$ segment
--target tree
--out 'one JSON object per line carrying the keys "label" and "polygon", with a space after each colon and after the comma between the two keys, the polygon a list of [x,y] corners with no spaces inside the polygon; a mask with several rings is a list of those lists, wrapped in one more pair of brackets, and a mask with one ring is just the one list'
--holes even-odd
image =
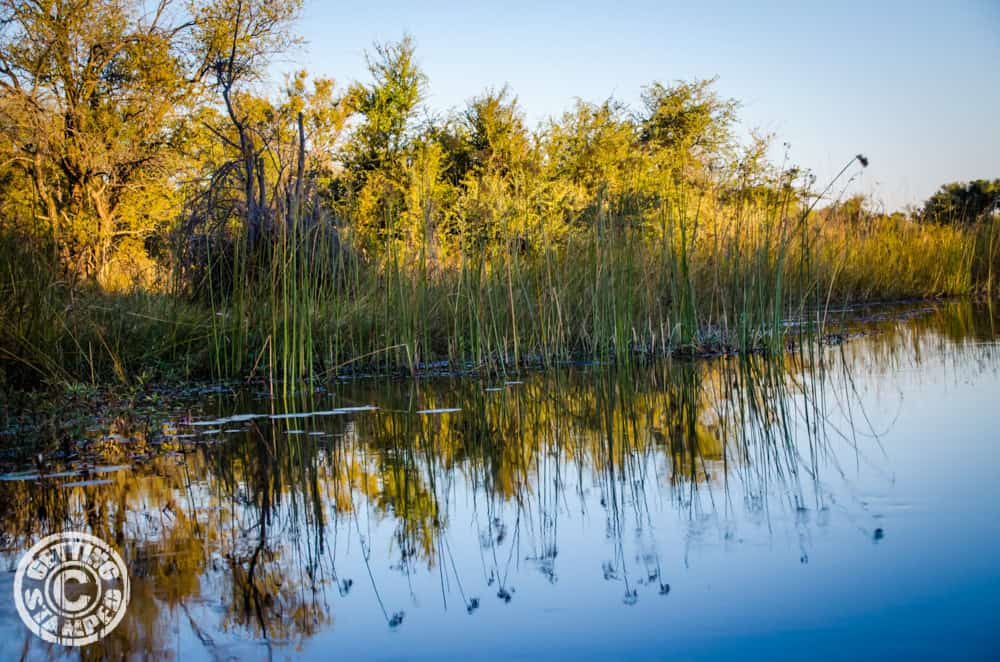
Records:
{"label": "tree", "polygon": [[[298,184],[312,188],[326,185],[335,172],[335,152],[346,117],[342,101],[335,93],[335,81],[325,78],[310,79],[304,70],[288,76],[282,96],[275,98],[244,92],[235,98],[239,105],[239,125],[232,123],[225,108],[205,106],[191,119],[191,133],[185,145],[192,176],[187,189],[191,214],[186,232],[191,233],[201,224],[214,233],[233,221],[254,242],[267,236],[276,221],[290,221],[288,192],[301,199],[304,191],[295,189]],[[252,206],[255,222],[252,226],[247,212]],[[244,146],[252,149],[251,160],[243,150]]]}
{"label": "tree", "polygon": [[366,53],[367,66],[373,81],[367,85],[356,83],[350,87],[347,98],[350,109],[364,117],[355,129],[346,153],[349,166],[356,171],[391,170],[401,165],[398,159],[407,145],[407,133],[417,107],[424,95],[426,77],[415,61],[415,44],[410,36],[406,35],[398,42],[374,45],[374,53]]}
{"label": "tree", "polygon": [[264,137],[253,125],[253,117],[261,111],[261,100],[250,93],[249,86],[261,79],[272,57],[297,43],[290,29],[301,8],[301,0],[212,0],[195,8],[197,41],[204,67],[212,76],[212,87],[220,96],[226,117],[236,135],[235,140],[227,136],[224,127],[208,126],[217,137],[238,152],[238,170],[243,191],[243,215],[245,219],[248,244],[253,248],[270,223],[268,190],[263,153],[267,146]]}
{"label": "tree", "polygon": [[567,194],[558,205],[570,221],[582,215],[593,217],[614,208],[616,214],[626,214],[625,196],[633,186],[642,167],[643,153],[636,148],[637,129],[621,103],[610,98],[599,105],[577,101],[574,109],[563,114],[560,120],[550,122],[544,134],[543,145],[546,155],[545,161],[549,179],[560,183]]}
{"label": "tree", "polygon": [[644,88],[642,94],[643,112],[639,115],[640,131],[640,143],[650,150],[666,150],[682,165],[689,165],[694,162],[705,164],[719,156],[730,146],[733,124],[739,104],[735,100],[722,98],[711,88],[717,80],[713,78],[688,82],[680,81],[669,87],[657,82]]}
{"label": "tree", "polygon": [[624,105],[610,99],[600,104],[591,104],[578,100],[574,109],[563,114],[561,120],[550,122],[545,135],[545,145],[552,176],[565,178],[585,188],[588,196],[596,196],[600,188],[612,189],[614,193],[620,192],[631,162],[639,155],[634,149],[636,136],[635,127],[625,114]]}
{"label": "tree", "polygon": [[922,215],[925,220],[952,223],[971,223],[993,214],[1000,213],[1000,179],[990,181],[981,179],[965,183],[950,183],[943,186],[925,202]]}
{"label": "tree", "polygon": [[498,90],[491,89],[470,100],[462,117],[471,155],[472,168],[480,172],[490,171],[507,174],[524,168],[530,159],[530,137],[526,128],[523,115],[508,87],[504,86]]}
{"label": "tree", "polygon": [[395,234],[394,218],[403,204],[407,177],[404,157],[410,145],[410,129],[416,110],[424,95],[426,77],[415,61],[415,44],[408,34],[400,42],[374,45],[374,53],[365,54],[372,81],[368,84],[356,83],[349,88],[346,98],[348,108],[360,117],[344,150],[344,160],[347,170],[346,192],[350,195],[356,222],[363,235],[370,239],[373,234]]}
{"label": "tree", "polygon": [[145,13],[140,3],[123,0],[0,0],[0,105],[4,119],[2,137],[5,161],[30,183],[40,204],[35,217],[61,248],[64,260],[79,274],[101,277],[122,237],[141,237],[148,229],[123,223],[122,209],[126,197],[159,178],[171,148],[177,118],[185,107],[194,79],[180,39],[191,24],[171,19],[170,0],[161,0]]}

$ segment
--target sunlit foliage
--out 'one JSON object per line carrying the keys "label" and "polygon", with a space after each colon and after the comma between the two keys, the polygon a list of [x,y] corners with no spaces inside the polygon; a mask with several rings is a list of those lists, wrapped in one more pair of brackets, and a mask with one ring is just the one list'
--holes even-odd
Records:
{"label": "sunlit foliage", "polygon": [[[357,360],[410,370],[439,359],[503,367],[584,353],[620,357],[633,353],[780,350],[783,318],[847,301],[962,294],[991,288],[1000,247],[994,181],[945,187],[918,217],[884,214],[858,198],[840,200],[832,183],[816,183],[807,170],[771,162],[773,136],[737,131],[738,102],[720,95],[714,79],[649,83],[633,108],[612,97],[596,103],[580,100],[562,114],[530,127],[514,90],[506,86],[481,90],[462,107],[437,112],[426,105],[429,87],[413,37],[375,44],[367,56],[367,80],[341,83],[296,70],[279,87],[266,84],[269,64],[300,45],[293,28],[301,7],[299,0],[191,0],[185,4],[107,0],[30,3],[0,0],[0,237],[0,374],[45,381],[131,379],[141,375],[274,375],[287,379],[331,373]],[[846,180],[868,163],[860,154],[841,173]]]}

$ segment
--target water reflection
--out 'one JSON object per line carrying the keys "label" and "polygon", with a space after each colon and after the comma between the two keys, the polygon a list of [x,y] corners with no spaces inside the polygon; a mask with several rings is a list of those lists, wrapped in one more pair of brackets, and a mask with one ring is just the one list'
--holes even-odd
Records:
{"label": "water reflection", "polygon": [[[674,583],[715,550],[794,548],[797,565],[807,565],[817,539],[848,536],[880,545],[888,534],[881,517],[898,503],[871,507],[870,493],[888,492],[896,478],[893,457],[884,446],[909,388],[936,361],[965,381],[997,372],[994,313],[959,303],[902,321],[890,316],[846,327],[823,343],[776,360],[759,357],[667,362],[629,369],[571,368],[512,379],[352,383],[278,402],[252,390],[182,402],[178,414],[119,417],[92,434],[84,452],[7,475],[0,485],[0,539],[7,568],[13,569],[21,552],[47,532],[81,529],[113,542],[128,562],[133,583],[131,606],[121,626],[106,640],[83,651],[83,657],[253,657],[324,654],[314,640],[346,650],[377,652],[393,633],[418,628],[404,654],[433,654],[418,630],[463,627],[453,616],[494,619],[502,643],[512,613],[560,622],[545,605],[555,601],[593,619],[653,601],[685,600]],[[66,651],[32,639],[10,609],[0,613],[6,655],[57,656]],[[652,655],[655,637],[634,633],[636,650]],[[741,572],[752,582],[756,569],[748,564]]]}

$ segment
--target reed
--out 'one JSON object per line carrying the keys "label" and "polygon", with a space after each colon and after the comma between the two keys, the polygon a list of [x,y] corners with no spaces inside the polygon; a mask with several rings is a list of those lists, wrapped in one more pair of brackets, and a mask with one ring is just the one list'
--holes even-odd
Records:
{"label": "reed", "polygon": [[806,212],[790,214],[787,201],[775,198],[764,203],[724,204],[702,190],[673,190],[639,216],[617,216],[603,209],[588,223],[546,244],[523,246],[513,230],[502,232],[500,244],[484,247],[465,244],[449,253],[427,219],[415,242],[388,237],[378,254],[364,253],[355,246],[350,228],[309,222],[309,199],[275,219],[274,239],[262,251],[237,239],[230,250],[211,253],[201,296],[141,289],[113,294],[94,286],[65,283],[50,252],[33,240],[6,235],[0,245],[3,254],[0,365],[9,384],[133,381],[167,377],[264,378],[284,389],[298,382],[366,372],[449,370],[508,371],[527,364],[548,365],[580,358],[625,361],[666,354],[781,352],[787,339],[789,319],[799,321],[794,329],[816,329],[830,307],[849,303],[993,293],[1000,244],[998,220],[967,227],[919,223],[904,218],[878,217],[863,222]]}

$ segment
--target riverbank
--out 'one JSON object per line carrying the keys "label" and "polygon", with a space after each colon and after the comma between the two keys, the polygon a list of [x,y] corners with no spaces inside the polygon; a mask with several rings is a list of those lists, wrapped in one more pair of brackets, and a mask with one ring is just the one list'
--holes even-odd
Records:
{"label": "riverbank", "polygon": [[8,389],[81,384],[142,384],[158,381],[221,379],[316,382],[359,373],[424,372],[438,369],[500,373],[520,367],[613,358],[779,351],[790,331],[786,321],[807,319],[818,333],[835,309],[885,300],[917,300],[991,292],[995,243],[986,242],[1000,226],[955,227],[886,218],[863,227],[835,219],[811,217],[801,222],[761,217],[754,223],[729,216],[704,216],[690,223],[669,223],[630,233],[586,232],[543,250],[510,251],[434,260],[422,252],[395,251],[377,258],[346,249],[331,254],[306,237],[262,261],[230,264],[228,273],[210,273],[195,294],[171,285],[171,271],[162,271],[156,285],[113,292],[92,284],[74,284],[60,277],[58,264],[36,246],[6,236],[2,248],[8,267],[0,277],[0,382]]}
{"label": "riverbank", "polygon": [[[17,470],[52,472],[80,469],[73,467],[114,464],[159,451],[166,441],[168,452],[185,439],[170,421],[187,420],[207,415],[200,403],[241,397],[257,403],[259,409],[279,414],[328,408],[317,404],[346,391],[384,388],[389,384],[404,384],[465,383],[479,384],[485,393],[514,387],[533,375],[580,370],[602,370],[616,363],[614,356],[601,359],[579,358],[551,366],[523,366],[506,374],[446,365],[429,366],[413,374],[405,369],[388,372],[358,368],[321,383],[298,382],[287,389],[260,376],[254,379],[202,380],[166,379],[120,384],[113,383],[54,385],[41,389],[7,392],[0,410],[0,473]],[[1000,309],[966,299],[946,301],[872,304],[828,311],[828,322],[823,335],[807,332],[797,336],[800,342],[789,341],[782,355],[729,355],[776,365],[817,363],[817,350],[849,345],[857,341],[882,337],[891,343],[903,327],[943,336],[958,344],[968,338],[993,339],[1000,328]],[[723,357],[715,353],[691,360],[692,356],[645,357],[611,369],[646,371],[657,364],[707,365]],[[197,444],[210,442],[212,437],[198,437]],[[349,404],[357,405],[356,396],[349,396]]]}

